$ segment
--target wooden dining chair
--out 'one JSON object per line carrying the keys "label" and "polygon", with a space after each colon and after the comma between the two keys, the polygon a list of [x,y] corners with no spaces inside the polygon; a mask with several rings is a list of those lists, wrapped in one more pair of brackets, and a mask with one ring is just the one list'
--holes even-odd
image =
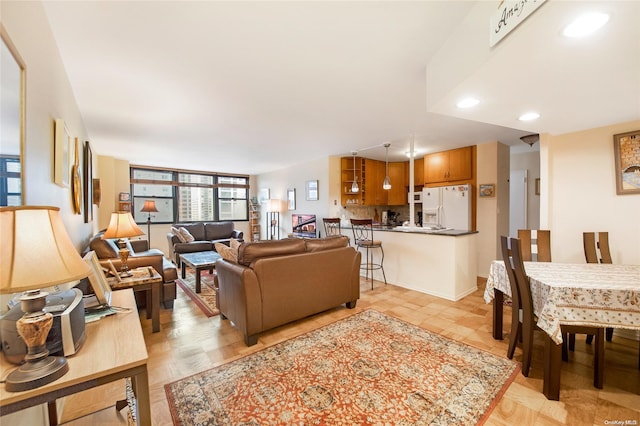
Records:
{"label": "wooden dining chair", "polygon": [[341,235],[341,227],[340,218],[323,218],[323,222],[326,236]]}
{"label": "wooden dining chair", "polygon": [[[521,244],[520,240],[516,238],[511,238],[511,250],[515,280],[516,280],[519,291],[520,302],[522,309],[522,329],[523,363],[522,372],[524,376],[528,377],[532,358],[533,340],[533,332],[536,328],[537,319],[533,310],[533,301],[529,278],[526,274],[522,257]],[[594,386],[599,389],[603,388],[604,365],[604,328],[582,326],[566,325],[562,325],[563,345],[562,355],[564,360],[568,360],[568,354],[566,350],[566,339],[568,333],[579,334],[592,334],[596,336],[596,341],[594,355]]]}
{"label": "wooden dining chair", "polygon": [[510,360],[513,358],[518,338],[522,336],[522,329],[520,320],[522,311],[518,286],[515,278],[510,247],[509,246],[508,236],[501,236],[501,251],[511,290],[511,308],[512,313],[511,324],[511,328],[509,336],[509,344],[507,352],[507,356]]}
{"label": "wooden dining chair", "polygon": [[[586,262],[589,263],[593,263],[612,264],[612,259],[610,254],[608,232],[598,232],[598,238],[596,242],[596,232],[583,232],[583,244]],[[613,328],[607,327],[606,332],[606,341],[612,341],[613,333]],[[592,344],[592,336],[587,336],[586,341],[588,344]],[[569,350],[573,350],[573,342],[570,342]]]}
{"label": "wooden dining chair", "polygon": [[519,229],[518,232],[518,238],[521,242],[523,261],[551,262],[550,230],[541,230]]}

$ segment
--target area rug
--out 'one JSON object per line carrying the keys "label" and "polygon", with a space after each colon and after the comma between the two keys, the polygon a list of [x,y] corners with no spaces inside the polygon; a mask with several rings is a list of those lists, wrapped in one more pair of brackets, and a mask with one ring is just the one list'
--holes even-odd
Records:
{"label": "area rug", "polygon": [[348,425],[371,424],[427,424],[468,425],[482,423],[520,370],[518,363],[448,339],[374,310],[368,310],[214,368],[166,385],[165,389],[174,425],[214,425],[335,424]]}
{"label": "area rug", "polygon": [[191,299],[208,318],[219,314],[219,311],[216,306],[216,293],[214,289],[214,279],[215,273],[211,274],[207,271],[201,271],[201,293],[195,293],[195,274],[188,271],[185,279],[179,279],[176,281],[179,286]]}

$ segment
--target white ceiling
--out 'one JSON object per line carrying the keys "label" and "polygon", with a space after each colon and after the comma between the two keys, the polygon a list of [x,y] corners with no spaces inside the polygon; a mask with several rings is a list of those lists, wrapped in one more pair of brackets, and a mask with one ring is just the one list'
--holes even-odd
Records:
{"label": "white ceiling", "polygon": [[[489,18],[499,1],[339,2],[94,1],[44,1],[44,5],[95,153],[129,160],[133,164],[235,173],[258,174],[329,155],[348,155],[352,149],[374,158],[384,158],[383,142],[391,142],[390,159],[401,159],[413,134],[417,150],[429,152],[496,140],[530,150],[518,137],[531,133],[562,133],[640,119],[640,2],[548,1],[498,45],[489,49]],[[573,16],[587,9],[603,9],[612,15],[608,25],[588,39],[567,40],[559,33]],[[454,103],[465,94],[475,94],[482,103],[472,110],[457,110]],[[543,116],[535,123],[520,123],[516,117],[527,109],[535,109]]]}

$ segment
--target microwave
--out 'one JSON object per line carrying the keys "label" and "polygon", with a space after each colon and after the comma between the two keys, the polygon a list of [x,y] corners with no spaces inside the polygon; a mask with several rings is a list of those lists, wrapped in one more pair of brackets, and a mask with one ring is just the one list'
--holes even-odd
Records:
{"label": "microwave", "polygon": [[[423,199],[423,195],[422,191],[418,191],[420,192],[414,192],[413,195],[413,202],[416,203],[422,203]],[[411,200],[411,193],[410,194],[409,192],[407,200]]]}

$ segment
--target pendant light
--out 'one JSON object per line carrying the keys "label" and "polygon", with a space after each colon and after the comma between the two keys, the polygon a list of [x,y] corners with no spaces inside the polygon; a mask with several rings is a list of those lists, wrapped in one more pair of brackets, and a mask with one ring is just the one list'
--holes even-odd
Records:
{"label": "pendant light", "polygon": [[386,172],[385,177],[383,183],[383,190],[387,190],[391,189],[391,184],[389,175],[388,154],[388,149],[390,145],[390,143],[385,143],[384,146],[386,149]]}
{"label": "pendant light", "polygon": [[352,151],[353,161],[353,166],[354,180],[352,184],[351,191],[353,193],[358,193],[359,191],[359,187],[357,181],[356,169],[355,164],[355,156],[357,155],[357,151]]}

